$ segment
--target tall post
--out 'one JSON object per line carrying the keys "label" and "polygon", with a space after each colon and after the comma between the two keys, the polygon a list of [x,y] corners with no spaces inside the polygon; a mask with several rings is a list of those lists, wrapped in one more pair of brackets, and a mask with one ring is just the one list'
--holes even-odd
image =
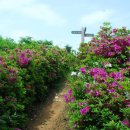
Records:
{"label": "tall post", "polygon": [[86,28],[82,27],[81,30],[81,43],[84,43],[84,29]]}
{"label": "tall post", "polygon": [[84,33],[86,32],[86,27],[82,27],[81,30],[82,31],[71,31],[72,34],[81,34],[81,43],[84,43],[85,39],[84,41],[85,37],[94,37],[94,34],[88,34]]}

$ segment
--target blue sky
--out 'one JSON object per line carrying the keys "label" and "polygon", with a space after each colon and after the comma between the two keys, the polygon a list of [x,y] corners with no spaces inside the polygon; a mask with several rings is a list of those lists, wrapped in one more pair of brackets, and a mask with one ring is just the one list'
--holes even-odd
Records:
{"label": "blue sky", "polygon": [[[104,21],[108,21],[111,22],[112,26],[115,27],[120,27],[125,26],[129,28],[130,30],[130,0],[79,0],[24,0],[0,0],[0,34],[4,37],[10,37],[18,41],[19,37],[27,36],[31,36],[35,39],[47,40],[51,40],[53,41],[55,45],[60,45],[58,46],[63,47],[67,44],[68,44],[74,48],[72,49],[77,49],[79,46],[81,39],[80,35],[72,35],[71,32],[73,30],[80,30],[82,26],[83,27],[87,27],[87,29],[86,33],[92,33],[96,34]],[[85,41],[91,40],[90,39],[90,38],[86,38]]]}

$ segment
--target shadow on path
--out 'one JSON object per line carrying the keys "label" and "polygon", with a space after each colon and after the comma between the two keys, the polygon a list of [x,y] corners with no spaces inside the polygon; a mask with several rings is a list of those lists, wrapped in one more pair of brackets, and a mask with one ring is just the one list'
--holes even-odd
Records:
{"label": "shadow on path", "polygon": [[35,116],[31,119],[30,120],[28,124],[27,130],[68,130],[67,125],[67,121],[65,113],[66,109],[66,104],[63,98],[64,94],[67,92],[68,88],[66,87],[65,86],[65,81],[60,81],[56,86],[56,87],[49,92],[49,95],[45,102],[42,104],[40,104],[35,106],[36,112],[34,115]]}

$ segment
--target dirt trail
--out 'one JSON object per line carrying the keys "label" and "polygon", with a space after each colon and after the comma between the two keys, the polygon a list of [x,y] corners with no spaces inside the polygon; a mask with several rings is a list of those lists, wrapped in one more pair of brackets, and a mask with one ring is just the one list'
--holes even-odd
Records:
{"label": "dirt trail", "polygon": [[52,91],[46,102],[44,104],[37,106],[36,105],[36,109],[37,113],[34,116],[30,121],[28,126],[28,130],[69,130],[67,126],[66,111],[66,107],[67,107],[65,102],[63,98],[63,95],[67,92],[68,88],[64,87],[64,83],[60,85],[62,85],[63,86],[59,92],[56,92],[55,88],[53,91],[52,89]]}

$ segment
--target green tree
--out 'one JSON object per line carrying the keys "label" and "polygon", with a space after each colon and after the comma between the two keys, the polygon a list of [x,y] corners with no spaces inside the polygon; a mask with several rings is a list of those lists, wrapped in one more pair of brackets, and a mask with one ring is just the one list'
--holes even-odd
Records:
{"label": "green tree", "polygon": [[71,47],[68,45],[66,45],[65,48],[69,54],[71,51],[72,47]]}

